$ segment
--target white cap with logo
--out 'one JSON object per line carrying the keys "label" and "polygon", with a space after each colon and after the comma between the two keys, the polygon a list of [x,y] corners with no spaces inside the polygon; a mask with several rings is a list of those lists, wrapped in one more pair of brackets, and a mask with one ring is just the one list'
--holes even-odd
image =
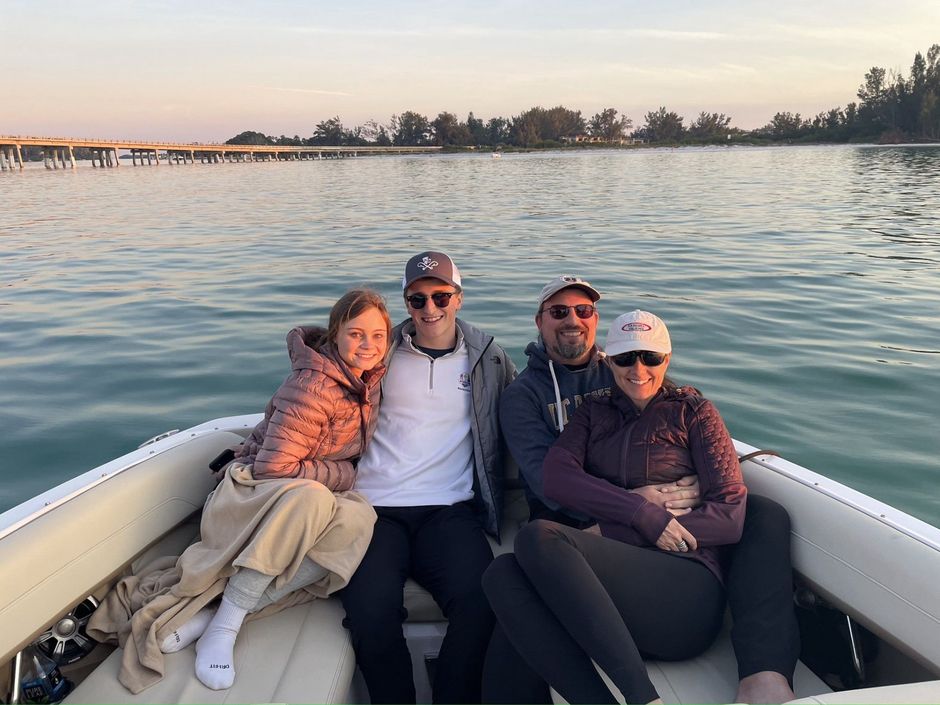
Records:
{"label": "white cap with logo", "polygon": [[601,294],[587,281],[579,277],[568,275],[561,275],[553,279],[544,286],[539,296],[538,303],[540,308],[550,298],[560,291],[567,288],[577,288],[581,289],[588,295],[592,302],[596,302],[601,298]]}
{"label": "white cap with logo", "polygon": [[645,311],[636,310],[621,315],[612,323],[607,336],[605,351],[608,356],[614,356],[625,352],[645,350],[667,354],[672,352],[671,340],[665,324],[658,316]]}

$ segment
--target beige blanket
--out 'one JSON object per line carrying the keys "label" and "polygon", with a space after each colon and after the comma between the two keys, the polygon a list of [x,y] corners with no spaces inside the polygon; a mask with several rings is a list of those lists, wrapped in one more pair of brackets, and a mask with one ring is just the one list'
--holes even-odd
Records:
{"label": "beige blanket", "polygon": [[353,491],[334,493],[318,482],[301,479],[253,480],[250,466],[232,463],[205,505],[201,526],[201,540],[187,548],[181,556],[157,559],[136,574],[123,578],[107,596],[89,621],[88,634],[100,641],[117,641],[124,649],[119,681],[134,694],[163,679],[165,660],[159,648],[161,641],[222,593],[228,578],[242,565],[276,577],[274,587],[279,587],[292,578],[305,555],[331,572],[325,578],[248,617],[257,618],[318,597],[324,597],[346,585],[359,564],[371,540],[376,514],[364,498]]}

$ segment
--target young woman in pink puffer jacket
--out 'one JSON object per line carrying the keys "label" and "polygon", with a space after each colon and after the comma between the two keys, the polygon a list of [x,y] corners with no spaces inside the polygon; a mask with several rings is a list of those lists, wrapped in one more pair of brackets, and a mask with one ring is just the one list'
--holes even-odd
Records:
{"label": "young woman in pink puffer jacket", "polygon": [[[169,654],[197,640],[196,676],[207,686],[216,690],[230,687],[234,681],[234,643],[244,618],[304,587],[314,594],[324,594],[344,586],[368,545],[375,514],[362,497],[350,492],[356,478],[356,463],[374,429],[391,328],[383,297],[371,290],[353,290],[344,295],[331,310],[328,328],[296,327],[286,337],[293,370],[266,406],[264,418],[236,453],[236,458],[224,469],[220,485],[207,502],[202,519],[202,540],[188,549],[180,560],[182,594],[209,561],[224,564],[223,573],[232,571],[217,611],[207,607],[163,640],[160,650]],[[348,531],[355,525],[356,536],[340,543],[359,555],[346,556],[343,569],[319,564],[310,558],[317,555],[316,541],[332,532],[335,544],[337,532]],[[225,545],[225,538],[210,546],[206,536],[219,535],[219,527],[232,525],[232,511],[257,524],[246,547]],[[271,557],[285,540],[300,544],[285,551],[286,565]],[[264,545],[269,549],[260,555],[245,555]],[[298,524],[317,525],[317,529],[295,529]],[[288,580],[275,578],[292,571]],[[252,514],[252,508],[263,504],[263,509]],[[258,494],[273,498],[259,502]]]}

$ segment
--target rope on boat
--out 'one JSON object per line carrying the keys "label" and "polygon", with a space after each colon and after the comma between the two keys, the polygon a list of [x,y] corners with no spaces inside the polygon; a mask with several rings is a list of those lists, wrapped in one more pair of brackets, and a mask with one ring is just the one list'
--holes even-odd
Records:
{"label": "rope on boat", "polygon": [[778,452],[771,450],[757,450],[738,457],[739,463],[743,463],[754,458],[758,456],[765,455],[775,456],[778,457],[782,457]]}

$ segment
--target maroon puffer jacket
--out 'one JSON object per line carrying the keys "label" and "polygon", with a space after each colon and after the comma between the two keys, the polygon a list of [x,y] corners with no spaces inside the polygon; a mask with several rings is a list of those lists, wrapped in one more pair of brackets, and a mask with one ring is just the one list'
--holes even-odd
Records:
{"label": "maroon puffer jacket", "polygon": [[722,579],[720,546],[739,541],[746,509],[746,492],[733,442],[715,406],[691,388],[663,388],[641,413],[615,384],[610,397],[586,399],[547,455],[543,467],[544,492],[548,498],[597,519],[603,535],[636,545],[652,548],[673,515],[628,489],[674,481],[693,472],[699,476],[702,504],[688,514],[675,518],[696,537],[699,550],[674,554],[701,561]]}
{"label": "maroon puffer jacket", "polygon": [[256,479],[298,477],[319,481],[334,492],[353,488],[356,472],[352,461],[360,456],[374,429],[378,416],[379,382],[385,371],[384,365],[380,365],[357,378],[340,358],[334,345],[325,342],[325,329],[317,327],[299,327],[289,331],[287,342],[292,365],[292,372],[267,404],[264,417],[237,453],[238,459],[246,463],[253,463],[253,475]]}

